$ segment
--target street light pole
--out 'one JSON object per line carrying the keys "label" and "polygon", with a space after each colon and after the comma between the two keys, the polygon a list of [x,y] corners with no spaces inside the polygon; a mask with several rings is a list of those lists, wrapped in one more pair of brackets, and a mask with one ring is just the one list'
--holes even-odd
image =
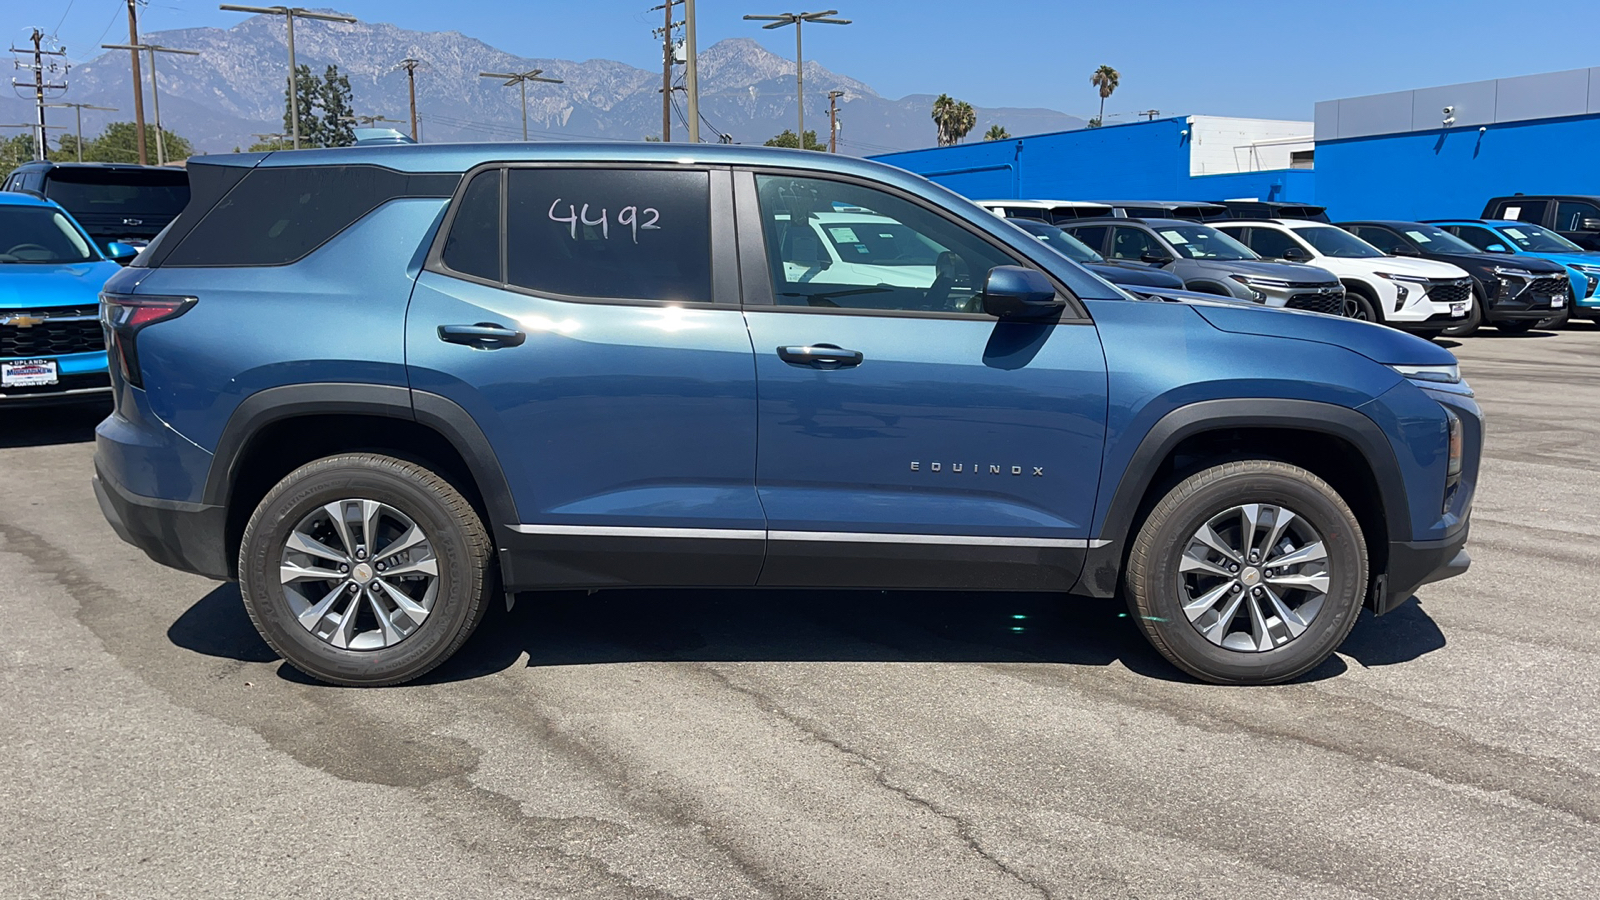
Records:
{"label": "street light pole", "polygon": [[156,132],[157,154],[157,165],[165,165],[166,157],[159,108],[159,98],[155,54],[160,52],[194,56],[200,55],[198,51],[169,48],[159,45],[140,43],[129,44],[101,45],[106,49],[125,49],[136,53],[140,51],[148,52],[150,72],[152,84],[152,98]]}
{"label": "street light pole", "polygon": [[404,68],[407,73],[410,104],[410,116],[411,136],[414,141],[419,141],[418,122],[416,104],[415,81],[415,71],[421,60],[409,57],[398,63],[400,68]]}
{"label": "street light pole", "polygon": [[502,73],[480,72],[480,77],[507,79],[502,86],[518,85],[521,89],[522,119],[522,142],[528,142],[527,112],[526,103],[526,84],[531,81],[535,82],[559,84],[564,83],[561,79],[548,78],[542,77],[543,69],[536,69],[522,73]]}
{"label": "street light pole", "polygon": [[292,144],[294,149],[300,149],[299,113],[297,91],[297,67],[294,45],[294,21],[296,17],[353,24],[359,21],[352,16],[314,12],[303,8],[282,6],[262,7],[221,4],[218,8],[225,11],[245,12],[266,15],[284,15],[287,25],[287,41],[289,68],[288,85]]}
{"label": "street light pole", "polygon": [[103,107],[80,103],[60,103],[47,105],[53,108],[73,108],[76,115],[76,136],[77,140],[76,153],[76,162],[83,162],[82,151],[83,144],[82,131],[82,110],[87,109],[103,111],[118,111],[117,108]]}
{"label": "street light pole", "polygon": [[796,27],[797,91],[799,106],[797,141],[800,148],[805,150],[803,64],[802,25],[806,22],[846,25],[851,24],[851,20],[834,18],[837,14],[838,10],[828,10],[820,12],[787,13],[776,15],[744,15],[745,20],[771,21],[771,24],[762,26],[764,30],[772,30],[792,24]]}

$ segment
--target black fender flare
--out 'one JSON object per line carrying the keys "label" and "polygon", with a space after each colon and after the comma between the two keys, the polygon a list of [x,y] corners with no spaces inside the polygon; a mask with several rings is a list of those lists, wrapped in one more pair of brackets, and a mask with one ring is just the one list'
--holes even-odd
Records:
{"label": "black fender flare", "polygon": [[1291,399],[1230,398],[1199,401],[1172,410],[1152,425],[1131,457],[1111,497],[1097,540],[1092,541],[1083,573],[1072,591],[1098,597],[1114,596],[1135,518],[1162,460],[1183,440],[1203,432],[1232,428],[1280,428],[1332,435],[1347,441],[1361,453],[1378,486],[1379,500],[1390,536],[1411,534],[1410,510],[1404,483],[1392,446],[1379,425],[1358,410],[1325,402]]}
{"label": "black fender flare", "polygon": [[1213,280],[1194,279],[1185,283],[1185,289],[1198,293],[1212,294],[1235,300],[1240,299],[1228,290],[1226,286]]}
{"label": "black fender flare", "polygon": [[338,413],[383,416],[415,422],[438,432],[464,460],[495,525],[520,522],[507,479],[485,435],[466,410],[443,396],[395,385],[348,383],[305,383],[266,388],[245,398],[234,410],[218,440],[203,492],[203,503],[226,507],[237,481],[239,461],[252,440],[266,425],[300,416]]}

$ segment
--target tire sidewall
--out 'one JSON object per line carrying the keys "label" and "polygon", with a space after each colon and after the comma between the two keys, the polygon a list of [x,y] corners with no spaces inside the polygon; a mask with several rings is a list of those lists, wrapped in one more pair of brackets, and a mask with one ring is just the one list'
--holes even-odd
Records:
{"label": "tire sidewall", "polygon": [[[449,653],[481,602],[483,568],[473,564],[466,534],[439,498],[425,487],[378,466],[323,461],[303,467],[286,478],[259,504],[241,547],[239,565],[241,589],[253,620],[271,645],[291,664],[314,676],[343,683],[380,683],[406,680],[428,670]],[[432,610],[416,631],[394,646],[377,650],[348,650],[334,647],[300,625],[276,574],[281,563],[285,538],[298,523],[320,505],[346,499],[371,499],[399,509],[425,531],[438,563],[438,589]]]}
{"label": "tire sidewall", "polygon": [[[1349,509],[1314,485],[1280,474],[1242,473],[1209,483],[1183,499],[1154,534],[1147,587],[1154,622],[1142,623],[1157,630],[1180,657],[1199,660],[1205,672],[1176,660],[1193,674],[1236,682],[1282,681],[1304,673],[1322,662],[1343,642],[1359,613],[1367,582],[1363,537]],[[1245,652],[1226,649],[1210,642],[1191,624],[1183,610],[1179,565],[1189,542],[1200,526],[1227,508],[1249,503],[1263,503],[1286,507],[1309,522],[1322,537],[1332,572],[1328,597],[1305,633],[1284,645],[1264,652]]]}

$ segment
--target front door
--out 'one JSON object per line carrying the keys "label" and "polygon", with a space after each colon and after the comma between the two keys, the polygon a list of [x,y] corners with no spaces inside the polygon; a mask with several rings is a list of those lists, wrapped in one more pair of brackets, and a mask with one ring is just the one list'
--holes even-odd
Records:
{"label": "front door", "polygon": [[1079,575],[1096,496],[1107,402],[1106,367],[1097,331],[1080,313],[1068,312],[1060,321],[1002,323],[982,312],[979,291],[990,268],[1027,262],[969,225],[899,193],[860,183],[783,175],[737,174],[746,317],[755,352],[760,407],[756,482],[771,531],[761,584],[790,586],[1067,589]]}
{"label": "front door", "polygon": [[756,403],[750,342],[738,304],[729,171],[718,169],[513,166],[484,168],[467,180],[413,294],[407,320],[407,364],[420,416],[431,393],[462,407],[485,436],[507,478],[520,521],[495,523],[509,588],[645,584],[752,585],[760,567],[766,528],[754,488]]}

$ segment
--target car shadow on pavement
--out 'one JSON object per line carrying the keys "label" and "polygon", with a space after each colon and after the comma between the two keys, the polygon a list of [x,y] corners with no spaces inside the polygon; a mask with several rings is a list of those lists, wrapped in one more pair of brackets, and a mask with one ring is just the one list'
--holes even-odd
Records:
{"label": "car shadow on pavement", "polygon": [[[526,668],[640,662],[913,662],[1054,664],[1098,668],[1119,661],[1132,672],[1161,681],[1196,682],[1158,655],[1142,637],[1122,602],[1041,594],[849,591],[643,590],[522,594],[510,613],[497,600],[472,638],[449,660],[414,684],[434,684],[469,680],[512,669],[526,657]],[[1410,602],[1378,621],[1365,611],[1339,653],[1298,681],[1315,681],[1338,676],[1347,670],[1346,656],[1366,668],[1408,661],[1445,645],[1443,634],[1417,602]],[[250,624],[235,584],[220,585],[182,614],[167,631],[172,644],[201,654],[263,664],[278,659]],[[295,683],[317,683],[283,663],[277,674]]]}
{"label": "car shadow on pavement", "polygon": [[112,407],[109,400],[79,403],[0,409],[0,449],[24,448],[87,442],[94,440],[96,426],[111,412]]}

